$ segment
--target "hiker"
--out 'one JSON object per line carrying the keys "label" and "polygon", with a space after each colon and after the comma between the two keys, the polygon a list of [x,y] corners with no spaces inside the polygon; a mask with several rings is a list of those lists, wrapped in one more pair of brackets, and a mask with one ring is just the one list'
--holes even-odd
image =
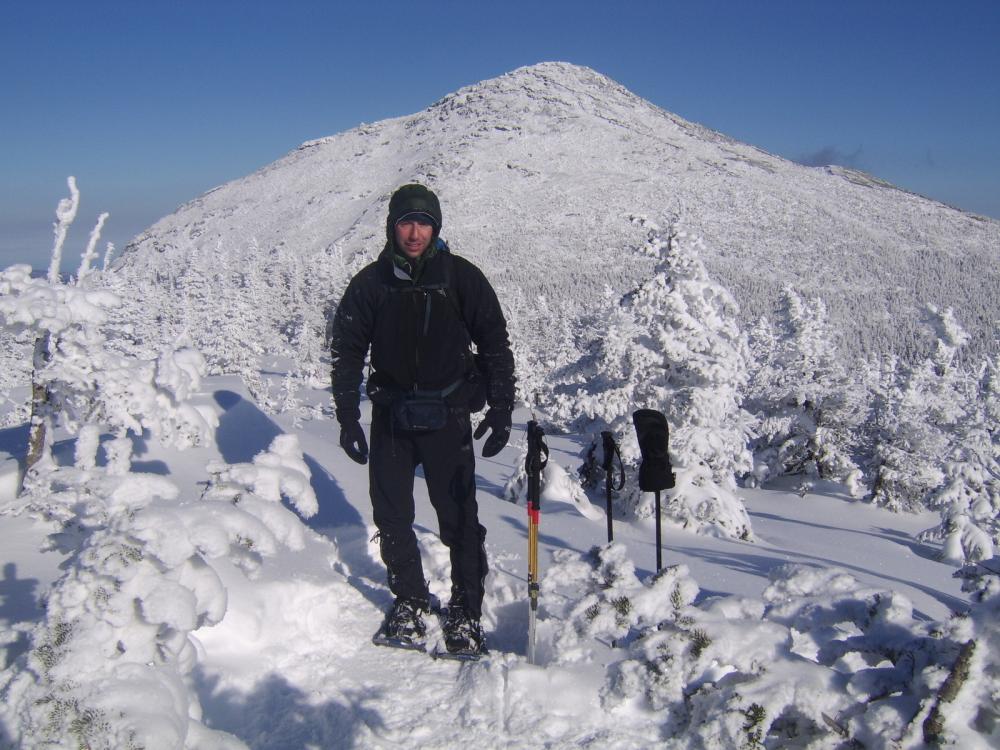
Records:
{"label": "hiker", "polygon": [[[486,651],[480,622],[487,564],[484,546],[486,530],[478,521],[473,442],[490,431],[481,451],[484,458],[496,455],[509,441],[514,394],[514,366],[505,321],[496,294],[482,272],[468,260],[453,254],[439,235],[443,219],[437,195],[420,184],[403,185],[390,198],[386,229],[387,241],[379,257],[352,278],[335,312],[331,333],[333,395],[340,428],[340,444],[351,459],[361,464],[369,462],[370,494],[380,551],[394,600],[375,642],[422,648],[426,628],[422,616],[432,608],[414,529],[414,478],[417,465],[422,465],[429,496],[438,518],[440,538],[450,552],[452,587],[443,628],[446,648],[452,653],[480,654]],[[368,347],[372,350],[366,391],[372,404],[370,451],[360,421],[360,386]],[[469,413],[490,407],[473,437]]]}

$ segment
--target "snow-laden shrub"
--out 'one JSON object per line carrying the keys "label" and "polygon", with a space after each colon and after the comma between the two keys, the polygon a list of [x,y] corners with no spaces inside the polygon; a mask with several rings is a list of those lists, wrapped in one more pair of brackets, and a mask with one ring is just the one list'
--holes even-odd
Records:
{"label": "snow-laden shrub", "polygon": [[621,494],[623,507],[632,515],[644,519],[653,516],[653,496],[639,492],[635,481],[640,454],[630,417],[637,408],[651,408],[664,412],[671,431],[670,453],[679,480],[663,509],[667,518],[690,530],[748,539],[752,536],[749,519],[737,492],[735,476],[751,470],[751,456],[746,446],[752,419],[740,406],[748,375],[750,355],[746,337],[738,326],[736,302],[728,292],[710,278],[700,258],[702,240],[637,219],[648,228],[648,239],[641,251],[658,260],[653,277],[622,299],[587,355],[574,370],[566,369],[544,405],[550,419],[596,435],[606,428],[622,436],[621,452],[632,479]]}
{"label": "snow-laden shrub", "polygon": [[76,213],[79,196],[74,179],[68,179],[72,197],[61,202],[57,211],[56,241],[47,278],[32,278],[30,266],[18,264],[0,272],[0,321],[8,331],[34,339],[31,429],[27,465],[45,470],[56,422],[72,432],[89,423],[108,425],[118,436],[150,429],[178,445],[200,443],[213,425],[210,419],[186,403],[188,394],[197,387],[206,366],[201,353],[172,345],[161,347],[155,357],[143,358],[115,349],[107,334],[114,314],[122,307],[122,297],[96,284],[91,262],[96,258],[95,246],[106,214],[102,215],[94,229],[74,279],[64,283],[59,273],[63,239]]}
{"label": "snow-laden shrub", "polygon": [[33,629],[33,649],[4,674],[2,714],[12,736],[19,737],[23,747],[74,746],[93,748],[127,748],[240,747],[235,739],[200,725],[200,706],[188,678],[198,658],[192,631],[220,622],[226,611],[227,595],[214,562],[224,558],[251,575],[281,546],[302,549],[304,526],[280,503],[284,496],[306,517],[316,512],[316,502],[295,436],[282,435],[250,464],[212,465],[215,478],[200,498],[183,498],[175,485],[161,476],[135,473],[113,474],[96,462],[97,432],[87,427],[77,442],[76,466],[58,468],[47,474],[48,488],[36,484],[21,502],[37,509],[47,508],[46,516],[58,525],[51,542],[69,556],[71,563],[46,597],[45,619]]}
{"label": "snow-laden shrub", "polygon": [[997,720],[1000,679],[996,595],[974,608],[971,617],[959,616],[940,624],[915,619],[909,600],[897,594],[864,586],[844,571],[788,566],[775,570],[761,600],[729,597],[696,602],[698,588],[684,565],[671,567],[640,581],[622,546],[614,544],[584,554],[559,553],[542,581],[542,600],[552,636],[552,659],[558,663],[589,661],[599,649],[616,646],[622,658],[611,660],[600,699],[605,711],[656,716],[660,732],[657,746],[683,748],[918,748],[941,740],[961,748],[987,748],[1000,736]]}
{"label": "snow-laden shrub", "polygon": [[556,619],[559,624],[554,630],[552,650],[554,661],[567,663],[589,659],[589,643],[594,640],[609,642],[627,640],[635,636],[637,631],[677,619],[683,607],[691,603],[698,592],[698,587],[690,577],[685,566],[675,566],[663,570],[649,582],[640,582],[624,545],[614,542],[600,547],[595,547],[582,556],[568,550],[556,551],[554,564],[546,571],[541,583],[541,600],[545,603],[546,613]]}
{"label": "snow-laden shrub", "polygon": [[[0,274],[0,313],[7,328],[27,331],[36,338],[33,427],[41,454],[21,496],[9,500],[0,512],[31,512],[53,524],[52,546],[65,555],[64,572],[45,597],[45,616],[29,634],[32,647],[1,674],[0,691],[5,736],[22,747],[152,748],[237,747],[242,743],[200,724],[200,705],[188,681],[198,653],[190,632],[218,622],[226,611],[226,592],[211,561],[225,557],[252,573],[278,545],[302,546],[302,526],[279,504],[283,494],[308,516],[317,505],[296,439],[282,436],[266,455],[256,457],[252,477],[243,466],[229,467],[225,483],[213,482],[200,500],[185,499],[166,477],[131,472],[132,435],[182,448],[207,438],[215,416],[192,406],[189,399],[197,390],[206,364],[198,351],[166,349],[153,359],[138,357],[111,344],[105,327],[121,300],[106,290],[94,288],[91,268],[99,226],[95,229],[74,283],[62,283],[58,271],[62,238],[75,212],[76,192],[72,179],[73,200],[59,204],[56,247],[48,279],[32,279],[27,266],[14,266]],[[49,452],[56,420],[77,437],[73,466],[56,465]]]}
{"label": "snow-laden shrub", "polygon": [[[212,461],[207,468],[213,477],[211,496],[218,499],[228,497],[245,511],[256,517],[269,528],[282,543],[295,550],[301,549],[303,527],[296,517],[281,505],[283,497],[306,519],[318,513],[318,501],[310,483],[310,472],[305,461],[296,435],[284,434],[275,437],[268,450],[258,454],[250,463],[230,464]],[[264,553],[273,552],[273,545],[269,544]]]}
{"label": "snow-laden shrub", "polygon": [[945,482],[944,464],[961,441],[959,436],[967,422],[969,410],[976,401],[967,372],[959,366],[957,355],[968,338],[950,309],[939,311],[932,308],[928,310],[930,323],[937,333],[937,347],[934,354],[919,364],[905,367],[893,360],[884,374],[883,381],[876,396],[873,416],[874,452],[868,472],[873,477],[871,501],[893,510],[913,511],[923,509],[928,496]]}
{"label": "snow-laden shrub", "polygon": [[782,306],[776,326],[763,317],[751,332],[751,349],[755,357],[745,407],[758,418],[752,445],[755,466],[748,479],[754,485],[788,473],[844,481],[859,470],[852,457],[859,438],[856,431],[866,415],[865,390],[849,377],[823,302],[820,298],[804,299],[790,286],[782,291]]}
{"label": "snow-laden shrub", "polygon": [[943,462],[944,482],[927,496],[926,505],[941,512],[941,524],[922,533],[918,538],[942,543],[942,558],[956,565],[991,558],[1000,544],[1000,417],[999,362],[987,362],[975,380],[975,396],[956,425],[947,460]]}
{"label": "snow-laden shrub", "polygon": [[995,556],[989,559],[966,564],[955,573],[955,577],[962,579],[962,590],[969,593],[974,602],[982,602],[1000,594],[1000,556]]}
{"label": "snow-laden shrub", "polygon": [[[603,518],[603,514],[591,504],[577,476],[568,472],[554,460],[549,460],[542,471],[540,485],[540,501],[543,508],[550,502],[557,502],[572,505],[585,517],[595,521]],[[516,462],[514,473],[505,483],[502,495],[503,499],[518,505],[527,506],[528,478],[525,466],[526,453],[522,453]]]}
{"label": "snow-laden shrub", "polygon": [[126,264],[101,280],[121,297],[128,326],[120,332],[135,349],[155,352],[182,337],[205,355],[209,374],[236,374],[243,379],[259,407],[272,414],[291,407],[295,394],[271,392],[269,379],[261,377],[262,357],[277,357],[290,363],[289,375],[294,386],[322,387],[328,384],[329,372],[322,359],[326,356],[324,311],[358,268],[338,257],[335,263],[325,252],[304,259],[298,249],[282,246],[271,248],[258,247],[255,239],[248,240],[253,261],[247,263],[248,248],[221,243],[196,243],[184,264],[157,269],[154,275]]}
{"label": "snow-laden shrub", "polygon": [[[993,558],[966,566],[955,575],[964,579],[962,588],[971,594],[973,605],[967,615],[957,615],[941,626],[942,636],[961,645],[957,657],[952,661],[932,703],[925,703],[918,717],[923,740],[927,745],[969,748],[992,748],[1000,745],[1000,558]],[[919,736],[914,729],[907,736],[915,739]]]}

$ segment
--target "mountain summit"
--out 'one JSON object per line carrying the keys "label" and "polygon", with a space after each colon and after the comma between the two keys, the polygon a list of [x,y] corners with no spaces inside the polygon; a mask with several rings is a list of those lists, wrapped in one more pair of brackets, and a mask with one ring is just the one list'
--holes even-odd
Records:
{"label": "mountain summit", "polygon": [[133,240],[116,266],[122,272],[171,279],[195,257],[225,251],[239,264],[292,254],[337,290],[347,269],[376,254],[383,247],[386,204],[393,189],[409,181],[424,182],[440,195],[444,212],[443,237],[485,270],[500,290],[516,290],[527,298],[572,294],[585,306],[587,295],[627,291],[648,275],[652,262],[633,251],[646,237],[638,217],[677,225],[704,238],[706,267],[735,294],[746,322],[773,311],[783,283],[826,300],[833,323],[843,331],[848,352],[914,351],[926,346],[919,323],[925,305],[952,306],[971,335],[973,349],[994,348],[1000,302],[997,266],[1000,222],[972,215],[899,189],[854,170],[801,166],[661,110],[593,69],[553,61],[524,68],[456,91],[418,113],[370,124],[304,144],[276,162],[187,203]]}

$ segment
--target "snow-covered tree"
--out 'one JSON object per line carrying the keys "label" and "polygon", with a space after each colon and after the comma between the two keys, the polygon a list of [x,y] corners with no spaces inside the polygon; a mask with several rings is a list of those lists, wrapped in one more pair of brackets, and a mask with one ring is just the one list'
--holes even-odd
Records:
{"label": "snow-covered tree", "polygon": [[893,360],[884,370],[884,378],[875,396],[872,416],[874,455],[869,471],[873,479],[871,501],[894,510],[916,510],[923,507],[929,495],[945,481],[944,465],[951,454],[970,403],[969,379],[957,363],[957,353],[967,338],[950,309],[942,311],[930,309],[930,321],[938,332],[938,342],[934,354],[917,365],[907,366]]}
{"label": "snow-covered tree", "polygon": [[941,524],[920,534],[920,539],[943,542],[942,558],[957,565],[991,558],[1000,544],[1000,361],[994,360],[983,364],[977,376],[968,381],[973,387],[966,407],[955,425],[950,447],[943,463],[944,480],[927,498],[926,505],[941,512]]}
{"label": "snow-covered tree", "polygon": [[[14,265],[0,273],[0,318],[7,329],[30,335],[36,342],[33,381],[33,410],[27,466],[46,470],[56,422],[74,433],[85,424],[102,424],[121,438],[128,432],[138,435],[154,426],[179,443],[196,444],[211,427],[205,416],[185,403],[188,393],[203,371],[203,361],[198,351],[163,349],[155,359],[140,359],[117,352],[109,344],[105,326],[121,303],[120,297],[91,283],[80,283],[90,276],[91,245],[96,244],[96,229],[84,254],[75,283],[63,283],[57,270],[62,248],[58,238],[48,278],[33,278],[28,265]],[[60,221],[75,212],[61,204]],[[65,233],[57,227],[57,237]]]}
{"label": "snow-covered tree", "polygon": [[759,419],[753,444],[755,466],[750,478],[756,483],[787,473],[846,481],[853,479],[859,471],[852,457],[857,429],[866,411],[860,395],[864,393],[848,376],[822,299],[804,299],[792,288],[786,285],[782,294],[782,308],[776,328],[764,317],[751,332],[751,349],[754,355],[754,367],[747,398],[747,407]]}
{"label": "snow-covered tree", "polygon": [[102,329],[111,311],[119,305],[119,299],[110,292],[32,278],[29,266],[13,266],[0,273],[0,312],[7,327],[32,330],[44,346],[44,359],[36,365],[34,389],[44,391],[43,408],[32,417],[42,425],[40,441],[30,447],[39,454],[33,464],[46,461],[53,439],[53,426],[57,421],[72,432],[89,423],[102,423],[121,436],[130,431],[137,435],[154,424],[188,444],[197,443],[210,427],[203,414],[183,403],[185,396],[204,368],[201,355],[194,350],[164,351],[154,360],[139,360],[111,351]]}
{"label": "snow-covered tree", "polygon": [[[750,454],[746,445],[752,419],[740,406],[748,374],[749,351],[746,337],[737,325],[737,305],[730,294],[710,278],[699,256],[703,242],[671,227],[666,230],[642,220],[649,233],[643,252],[658,260],[653,276],[621,301],[573,379],[580,385],[557,392],[547,406],[551,418],[597,434],[606,428],[622,436],[622,458],[635,466],[641,455],[630,419],[636,408],[651,408],[664,412],[671,430],[670,454],[677,473],[677,487],[670,494],[664,513],[681,527],[741,538],[751,537],[749,518],[736,492],[735,476],[750,471]],[[624,494],[627,506],[639,517],[649,517],[654,513],[651,495],[639,492],[634,480]]]}

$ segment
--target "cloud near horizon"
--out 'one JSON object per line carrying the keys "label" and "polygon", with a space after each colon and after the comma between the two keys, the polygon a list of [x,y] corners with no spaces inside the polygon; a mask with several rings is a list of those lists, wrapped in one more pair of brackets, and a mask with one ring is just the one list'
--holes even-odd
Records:
{"label": "cloud near horizon", "polygon": [[836,165],[855,168],[861,168],[861,157],[863,150],[861,146],[852,152],[847,152],[835,146],[825,146],[813,152],[793,158],[794,161],[805,166],[819,166]]}

